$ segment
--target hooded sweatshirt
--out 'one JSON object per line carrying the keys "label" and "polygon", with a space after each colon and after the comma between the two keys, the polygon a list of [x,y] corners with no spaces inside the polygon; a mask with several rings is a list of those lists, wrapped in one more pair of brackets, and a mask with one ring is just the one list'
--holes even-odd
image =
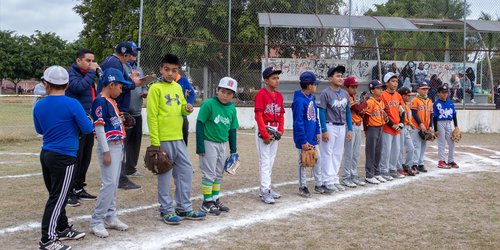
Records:
{"label": "hooded sweatshirt", "polygon": [[310,94],[306,95],[300,90],[295,91],[292,105],[293,119],[293,138],[297,149],[301,149],[303,144],[308,143],[314,146],[318,145],[318,143],[316,135],[320,134],[320,128],[318,116],[317,108],[314,95]]}

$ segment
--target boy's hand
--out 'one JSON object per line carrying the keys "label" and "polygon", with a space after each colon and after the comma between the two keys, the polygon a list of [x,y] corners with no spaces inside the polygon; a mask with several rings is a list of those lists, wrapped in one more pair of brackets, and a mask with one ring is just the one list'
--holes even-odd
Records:
{"label": "boy's hand", "polygon": [[318,144],[320,144],[321,140],[321,135],[320,134],[316,134],[316,136]]}
{"label": "boy's hand", "polygon": [[419,126],[419,127],[421,131],[425,131],[426,129],[423,123],[422,122]]}
{"label": "boy's hand", "polygon": [[111,158],[109,150],[108,152],[104,152],[103,155],[103,163],[105,166],[109,166],[111,163]]}
{"label": "boy's hand", "polygon": [[434,133],[436,137],[439,137],[439,131],[435,131]]}
{"label": "boy's hand", "polygon": [[271,143],[272,142],[272,138],[270,137],[271,138],[263,139],[263,141],[266,145]]}
{"label": "boy's hand", "polygon": [[186,106],[186,108],[185,108],[187,112],[191,113],[191,111],[192,113],[194,109],[193,105],[188,103]]}
{"label": "boy's hand", "polygon": [[311,149],[314,148],[312,145],[307,142],[304,144],[302,144],[302,150],[306,151]]}
{"label": "boy's hand", "polygon": [[352,131],[348,131],[346,135],[346,138],[349,143],[352,139]]}
{"label": "boy's hand", "polygon": [[322,137],[322,141],[324,142],[328,142],[329,141],[329,137],[328,132],[323,132],[321,136]]}

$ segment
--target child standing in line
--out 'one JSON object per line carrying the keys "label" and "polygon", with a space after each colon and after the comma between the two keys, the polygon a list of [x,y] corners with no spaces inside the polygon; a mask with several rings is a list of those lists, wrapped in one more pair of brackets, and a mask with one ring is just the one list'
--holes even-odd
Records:
{"label": "child standing in line", "polygon": [[229,208],[223,205],[219,200],[221,181],[223,177],[227,149],[226,144],[229,140],[230,153],[237,155],[236,138],[236,131],[238,127],[237,112],[235,107],[231,102],[237,90],[237,81],[229,77],[224,77],[219,81],[217,92],[217,96],[206,100],[201,106],[198,114],[196,128],[196,152],[199,156],[199,166],[202,173],[202,191],[204,200],[201,209],[203,212],[214,215],[218,215],[222,212],[229,212]]}
{"label": "child standing in line", "polygon": [[366,111],[363,117],[363,124],[366,138],[365,149],[366,160],[365,165],[366,176],[365,181],[371,184],[379,184],[386,181],[380,174],[380,169],[381,143],[382,125],[386,123],[384,116],[385,105],[380,99],[382,92],[382,84],[377,80],[372,80],[369,84],[369,89],[372,95],[367,101],[367,106]]}
{"label": "child standing in line", "polygon": [[432,102],[427,95],[429,88],[428,84],[424,81],[417,86],[417,96],[412,99],[411,103],[412,117],[411,121],[413,125],[418,129],[413,130],[412,134],[412,138],[415,149],[412,159],[412,169],[416,169],[420,172],[427,173],[427,169],[425,168],[423,163],[426,146],[426,141],[422,139],[419,135],[419,131],[426,131],[432,128],[432,115],[433,111]]}
{"label": "child standing in line", "polygon": [[94,123],[96,139],[98,143],[96,150],[99,162],[101,177],[101,186],[97,200],[95,210],[90,223],[90,231],[99,238],[104,238],[110,236],[106,228],[116,229],[120,231],[124,231],[128,229],[128,225],[120,221],[117,216],[116,209],[116,200],[118,184],[123,157],[123,141],[126,135],[115,99],[122,93],[122,85],[130,85],[134,83],[125,80],[122,73],[118,70],[114,68],[109,68],[104,71],[104,75],[101,81],[103,88],[99,96],[92,102],[91,115]]}
{"label": "child standing in line", "polygon": [[[340,183],[338,175],[344,149],[344,140],[351,141],[352,137],[352,120],[350,106],[350,98],[348,93],[344,90],[340,88],[344,82],[343,75],[345,72],[345,66],[338,66],[328,70],[327,74],[330,86],[321,92],[319,108],[323,146],[321,150],[322,173],[323,189],[331,192],[344,191],[345,189]],[[346,124],[348,132],[346,132]]]}
{"label": "child standing in line", "polygon": [[[298,150],[299,189],[299,195],[303,197],[308,198],[312,196],[307,187],[306,178],[306,169],[302,168],[301,157],[302,150],[319,150],[320,132],[316,102],[313,94],[316,90],[316,89],[319,82],[313,72],[303,72],[300,77],[300,82],[301,90],[295,91],[292,105],[293,119],[293,137],[295,146]],[[322,186],[320,165],[318,160],[317,164],[313,169],[313,173],[315,181],[315,191],[323,194],[329,190],[325,190]]]}
{"label": "child standing in line", "polygon": [[[439,158],[438,167],[446,169],[453,168],[460,168],[454,161],[454,149],[455,145],[453,140],[451,140],[451,136],[453,129],[451,125],[452,119],[454,127],[458,127],[457,120],[456,111],[453,102],[446,97],[448,97],[449,89],[447,85],[443,85],[438,88],[438,94],[439,99],[434,103],[433,108],[434,112],[433,116],[433,120],[435,133],[438,139],[438,150]],[[446,163],[445,161],[445,157],[446,141],[448,145],[448,158]]]}
{"label": "child standing in line", "polygon": [[[411,115],[410,102],[411,94],[411,90],[407,87],[403,87],[398,90],[398,92],[402,97],[404,103],[401,105],[404,111],[404,126],[401,131],[400,140],[400,145],[401,145],[399,154],[397,167],[399,173],[408,176],[413,176],[419,172],[415,169],[415,170],[411,169],[412,159],[414,152],[414,147],[413,142],[411,136],[411,131],[415,128],[410,121]],[[406,161],[405,157],[406,155]]]}
{"label": "child standing in line", "polygon": [[68,198],[69,186],[72,182],[78,147],[78,135],[80,130],[84,135],[92,132],[92,125],[80,103],[74,99],[65,96],[65,91],[68,86],[69,76],[66,70],[59,66],[51,66],[45,70],[42,79],[48,96],[37,102],[33,110],[34,125],[37,133],[43,136],[43,143],[40,158],[45,186],[49,195],[44,211],[41,226],[42,237],[39,243],[39,249],[59,249],[66,250],[72,247],[62,244],[59,240],[84,238],[85,233],[75,230],[69,225],[65,210]]}
{"label": "child standing in line", "polygon": [[256,137],[257,152],[259,159],[260,193],[261,200],[267,204],[274,204],[276,199],[282,197],[279,193],[271,189],[271,181],[272,169],[277,151],[279,142],[268,133],[268,129],[276,130],[282,135],[284,132],[284,115],[285,111],[283,103],[283,97],[281,93],[275,89],[279,86],[279,75],[282,71],[273,67],[269,67],[264,70],[262,75],[266,86],[257,92],[254,102],[255,104],[255,119],[257,124]]}

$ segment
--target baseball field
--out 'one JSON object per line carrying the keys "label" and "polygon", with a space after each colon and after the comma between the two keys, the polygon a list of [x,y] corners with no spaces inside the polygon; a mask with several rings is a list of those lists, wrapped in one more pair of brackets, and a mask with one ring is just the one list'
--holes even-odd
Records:
{"label": "baseball field", "polygon": [[[258,196],[259,172],[253,131],[241,130],[238,135],[238,149],[243,164],[235,176],[225,175],[222,184],[222,201],[232,210],[219,216],[209,216],[203,221],[184,221],[178,226],[167,225],[162,222],[157,211],[156,177],[145,169],[140,161],[138,170],[147,175],[142,178],[133,178],[134,182],[143,186],[141,190],[129,191],[119,190],[117,199],[120,218],[131,227],[127,232],[110,231],[110,237],[105,239],[98,238],[88,233],[89,221],[96,201],[81,201],[81,207],[67,207],[67,214],[75,228],[88,232],[85,239],[66,243],[77,249],[155,249],[172,248],[195,249],[369,249],[500,249],[500,194],[498,186],[500,179],[500,134],[465,134],[456,149],[456,159],[460,169],[437,169],[437,146],[435,142],[429,144],[426,155],[426,162],[429,172],[383,184],[355,188],[331,195],[315,194],[309,199],[298,196],[297,174],[297,152],[293,145],[290,131],[286,131],[280,144],[273,172],[273,185],[283,196],[272,206],[261,202]],[[47,194],[43,183],[38,156],[42,140],[35,137],[31,123],[31,104],[27,98],[23,101],[2,99],[0,114],[0,212],[0,245],[2,249],[14,249],[35,248],[40,237],[40,223]],[[193,204],[197,209],[201,205],[200,174],[198,167],[198,159],[195,153],[194,134],[190,134],[189,150],[195,173],[193,183]],[[99,194],[100,178],[97,160],[94,155],[87,177],[88,189],[91,194]],[[364,146],[362,146],[359,174],[364,178]],[[150,140],[145,136],[142,143],[141,158]],[[309,180],[309,189],[313,188],[313,182]]]}

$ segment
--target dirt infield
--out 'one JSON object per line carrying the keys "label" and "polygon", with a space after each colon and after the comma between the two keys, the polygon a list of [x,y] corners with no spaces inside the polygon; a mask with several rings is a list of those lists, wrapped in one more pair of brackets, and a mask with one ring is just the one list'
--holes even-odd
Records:
{"label": "dirt infield", "polygon": [[[216,217],[210,216],[204,221],[184,221],[178,226],[170,226],[163,223],[158,216],[156,196],[156,178],[142,167],[142,162],[139,168],[147,177],[132,179],[144,187],[138,191],[118,191],[118,206],[120,218],[131,227],[127,232],[110,231],[110,238],[100,239],[88,234],[84,240],[66,243],[77,249],[156,249],[172,247],[180,247],[190,249],[208,248],[231,249],[281,249],[285,248],[306,249],[413,248],[441,249],[445,248],[500,249],[500,195],[497,184],[500,180],[500,161],[491,157],[500,155],[499,134],[465,134],[457,149],[457,161],[462,167],[457,170],[436,169],[436,143],[431,143],[427,151],[429,173],[403,179],[380,185],[357,188],[327,196],[316,194],[310,200],[297,196],[297,173],[296,166],[297,154],[291,139],[287,137],[282,140],[273,173],[273,183],[279,185],[275,188],[284,196],[274,205],[266,205],[258,199],[258,168],[253,131],[240,131],[238,138],[239,153],[243,164],[236,176],[224,176],[221,188],[222,200],[232,209],[230,213]],[[0,223],[0,243],[4,249],[34,248],[40,237],[40,220],[47,194],[44,188],[37,156],[41,141],[34,139],[0,145],[0,184],[2,188],[0,192],[2,219]],[[67,208],[67,213],[75,227],[88,233],[89,219],[95,205],[94,201],[83,201],[81,207]],[[188,149],[196,172],[193,181],[193,206],[199,208],[201,203],[200,174],[197,169],[198,159],[194,154],[194,134]],[[97,161],[93,160],[87,176],[88,192],[97,195],[99,186],[99,173]],[[358,172],[364,177],[364,147]],[[147,136],[143,143],[142,154],[149,143]],[[287,131],[285,136],[290,136],[291,131]],[[314,187],[311,180],[308,187]]]}

